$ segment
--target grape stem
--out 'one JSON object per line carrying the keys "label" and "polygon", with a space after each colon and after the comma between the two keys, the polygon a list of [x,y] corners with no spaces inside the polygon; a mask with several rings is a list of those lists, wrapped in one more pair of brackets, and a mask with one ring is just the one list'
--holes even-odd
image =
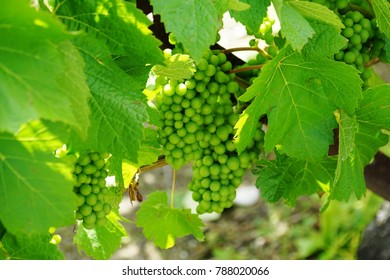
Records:
{"label": "grape stem", "polygon": [[171,197],[171,208],[174,208],[174,196],[176,184],[176,171],[177,170],[173,169],[172,178],[172,182]]}
{"label": "grape stem", "polygon": [[[162,156],[154,163],[150,165],[146,165],[141,167],[138,174],[160,168],[164,166],[168,164],[167,163],[165,159],[166,158]],[[171,207],[174,208],[174,196],[176,185],[176,171],[177,170],[173,169],[172,183],[171,198]]]}
{"label": "grape stem", "polygon": [[256,51],[260,53],[265,57],[268,59],[272,59],[272,55],[271,57],[268,53],[261,49],[257,47],[238,47],[236,48],[232,48],[223,50],[224,55],[225,54],[228,54],[233,52],[242,51]]}
{"label": "grape stem", "polygon": [[364,67],[368,68],[369,67],[380,62],[380,59],[378,58],[373,58],[373,59],[364,64]]}
{"label": "grape stem", "polygon": [[249,66],[240,68],[233,69],[229,71],[229,74],[234,73],[238,73],[252,70],[256,69],[260,69],[264,66],[262,65],[251,65],[253,66]]}
{"label": "grape stem", "polygon": [[240,86],[244,88],[248,88],[251,84],[247,81],[237,76],[235,76],[234,79]]}
{"label": "grape stem", "polygon": [[[373,13],[372,8],[371,9],[371,11],[370,11],[359,6],[354,4],[348,3],[350,4],[348,4],[351,10],[354,11],[358,11],[366,17],[368,18],[372,18],[373,17]],[[369,6],[371,7],[371,5]]]}
{"label": "grape stem", "polygon": [[155,169],[160,168],[167,165],[167,162],[165,161],[165,157],[159,157],[159,159],[157,161],[150,165],[147,165],[140,167],[139,172],[140,174],[145,172],[150,171]]}

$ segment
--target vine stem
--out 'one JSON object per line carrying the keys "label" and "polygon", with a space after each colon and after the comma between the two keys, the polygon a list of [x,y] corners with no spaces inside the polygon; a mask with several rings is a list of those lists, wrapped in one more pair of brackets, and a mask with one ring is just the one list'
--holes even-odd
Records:
{"label": "vine stem", "polygon": [[172,177],[172,181],[171,196],[171,208],[174,208],[174,196],[176,185],[176,171],[177,170],[173,169]]}
{"label": "vine stem", "polygon": [[237,76],[234,77],[234,78],[237,83],[242,87],[244,88],[248,88],[251,84],[245,80]]}
{"label": "vine stem", "polygon": [[252,70],[256,69],[260,69],[264,66],[262,65],[253,65],[251,66],[243,67],[241,68],[233,69],[229,71],[229,75],[231,73],[238,73]]}
{"label": "vine stem", "polygon": [[380,62],[380,59],[379,58],[375,58],[369,61],[365,64],[364,65],[365,67],[369,67]]}
{"label": "vine stem", "polygon": [[256,51],[260,53],[268,59],[272,59],[272,58],[268,53],[261,49],[257,47],[235,47],[237,48],[232,48],[223,50],[223,53],[226,54],[227,54],[239,51]]}

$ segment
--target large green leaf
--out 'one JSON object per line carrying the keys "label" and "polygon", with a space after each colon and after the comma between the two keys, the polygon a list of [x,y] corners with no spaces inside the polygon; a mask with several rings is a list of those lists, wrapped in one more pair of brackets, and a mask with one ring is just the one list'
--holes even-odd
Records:
{"label": "large green leaf", "polygon": [[288,4],[292,6],[302,15],[307,18],[330,25],[334,27],[340,32],[344,26],[339,16],[325,6],[321,4],[313,2],[305,1],[289,1]]}
{"label": "large green leaf", "polygon": [[390,85],[386,84],[375,87],[364,92],[362,101],[359,109],[357,112],[359,122],[377,126],[379,128],[384,128],[390,130]]}
{"label": "large green leaf", "polygon": [[376,18],[380,31],[383,32],[389,39],[390,35],[390,5],[389,1],[385,0],[372,0],[372,6],[376,15]]}
{"label": "large green leaf", "polygon": [[294,50],[300,51],[310,38],[314,36],[315,32],[309,23],[296,9],[288,3],[283,3],[277,11],[280,22],[282,35],[284,36],[291,45]]}
{"label": "large green leaf", "polygon": [[302,49],[302,54],[310,56],[316,55],[326,57],[331,57],[335,54],[347,44],[348,40],[340,34],[340,31],[336,28],[327,24],[319,23],[315,21],[310,21],[311,26],[312,26],[316,33],[308,42]]}
{"label": "large green leaf", "polygon": [[126,230],[124,228],[118,221],[120,219],[119,215],[112,211],[107,217],[108,218],[106,224],[103,226],[98,226],[91,230],[86,230],[80,225],[74,238],[74,242],[78,247],[79,251],[83,250],[87,255],[99,260],[106,260],[110,258],[114,253],[121,245],[121,241],[123,237],[127,236]]}
{"label": "large green leaf", "polygon": [[2,243],[7,252],[9,259],[14,260],[63,260],[64,256],[57,246],[49,242],[52,237],[50,234],[28,235],[21,234],[15,235],[8,233],[2,238]]}
{"label": "large green leaf", "polygon": [[240,1],[250,5],[250,9],[238,10],[230,10],[231,16],[236,20],[241,23],[253,32],[258,32],[260,25],[263,21],[263,19],[267,14],[267,9],[270,4],[270,0],[259,1],[257,0],[244,0]]}
{"label": "large green leaf", "polygon": [[154,192],[148,196],[147,200],[142,203],[140,208],[137,212],[137,216],[136,225],[143,228],[143,232],[146,238],[153,241],[156,246],[166,249],[174,246],[176,238],[185,236],[191,234],[200,241],[201,241],[205,238],[201,229],[203,223],[197,215],[191,213],[190,209],[177,209],[170,206],[169,207],[166,193],[162,192]]}
{"label": "large green leaf", "polygon": [[184,79],[189,79],[193,76],[195,69],[194,64],[192,60],[188,55],[182,54],[175,54],[167,59],[164,65],[156,65],[152,68],[153,74],[162,76],[176,80],[181,81]]}
{"label": "large green leaf", "polygon": [[103,0],[87,0],[83,1],[73,0],[58,1],[58,8],[56,12],[57,16],[65,22],[71,30],[83,30],[106,44],[112,54],[129,57],[126,61],[133,69],[135,68],[144,74],[148,72],[147,64],[153,65],[163,60],[162,52],[159,49],[160,42],[154,37],[148,27],[151,23],[149,19],[139,10],[136,8],[135,4],[120,0],[107,1]]}
{"label": "large green leaf", "polygon": [[0,133],[0,219],[9,232],[14,233],[23,232],[27,233],[46,232],[50,226],[60,227],[72,224],[74,220],[75,198],[73,191],[70,167],[53,155],[54,148],[59,146],[58,136],[38,122],[26,124],[16,136],[6,133]]}
{"label": "large green leaf", "polygon": [[333,186],[331,192],[331,198],[349,200],[351,193],[355,193],[358,198],[364,193],[365,189],[363,169],[363,165],[355,148],[355,137],[358,130],[358,125],[355,117],[350,117],[342,110],[339,114],[339,152],[337,166]]}
{"label": "large green leaf", "polygon": [[78,39],[75,43],[79,48],[86,63],[85,72],[88,78],[88,82],[92,95],[90,102],[91,112],[87,140],[84,142],[72,143],[76,146],[88,148],[96,151],[109,152],[130,160],[136,164],[138,160],[138,154],[144,135],[144,124],[149,121],[149,115],[151,112],[148,107],[146,98],[139,87],[139,81],[126,74],[110,57],[110,52],[104,44],[90,36],[85,36]]}
{"label": "large green leaf", "polygon": [[85,131],[88,125],[88,116],[89,112],[88,103],[89,93],[83,73],[84,64],[78,52],[68,40],[74,37],[65,32],[64,26],[50,15],[29,7],[27,1],[20,2],[14,1],[4,1],[0,10],[0,102],[2,106],[0,113],[0,131],[9,131],[15,133],[23,123],[36,119],[44,119],[63,122],[76,128],[78,132],[85,136]]}
{"label": "large green leaf", "polygon": [[284,199],[287,204],[294,206],[297,198],[302,195],[309,195],[321,191],[328,191],[333,180],[336,163],[335,159],[329,158],[317,163],[312,163],[300,160],[288,158],[287,156],[278,154],[276,160],[269,161],[265,160],[258,163],[258,168],[254,170],[254,174],[257,175],[256,186],[260,189],[263,198],[272,203],[278,202],[280,199]]}
{"label": "large green leaf", "polygon": [[366,188],[364,176],[364,168],[371,160],[377,152],[380,147],[386,144],[388,140],[388,136],[382,133],[382,129],[390,129],[390,85],[382,85],[369,90],[364,93],[360,108],[356,111],[356,117],[350,117],[342,111],[340,112],[339,123],[340,132],[339,135],[339,154],[335,179],[333,184],[331,196],[330,198],[347,201],[353,192],[358,199],[364,194]]}
{"label": "large green leaf", "polygon": [[237,125],[237,137],[236,144],[240,152],[244,150],[252,137],[260,117],[266,114],[268,119],[268,128],[265,137],[265,151],[270,152],[277,146],[281,152],[291,157],[304,160],[315,161],[322,159],[328,152],[328,146],[333,142],[333,130],[337,125],[334,116],[334,111],[339,108],[345,109],[348,114],[353,115],[361,95],[361,82],[357,70],[343,63],[337,62],[316,56],[312,57],[307,57],[295,52],[284,50],[274,59],[263,67],[261,74],[248,89],[246,93],[239,98],[245,102],[255,97],[247,109],[243,112]]}
{"label": "large green leaf", "polygon": [[151,4],[153,5],[154,13],[161,15],[161,18],[164,23],[166,30],[174,34],[178,42],[182,43],[184,47],[194,59],[196,61],[198,61],[209,47],[215,43],[217,32],[220,26],[220,19],[218,17],[218,12],[214,5],[213,1],[209,0],[189,0],[185,1],[179,0],[172,0],[168,1],[162,0],[151,0]]}

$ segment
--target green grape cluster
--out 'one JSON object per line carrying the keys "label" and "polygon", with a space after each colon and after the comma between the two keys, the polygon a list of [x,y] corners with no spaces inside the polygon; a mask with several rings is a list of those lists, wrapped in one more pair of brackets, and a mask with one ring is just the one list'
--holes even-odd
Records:
{"label": "green grape cluster", "polygon": [[[223,52],[219,50],[208,50],[196,64],[196,70],[192,78],[181,82],[167,80],[161,85],[161,89],[156,98],[156,105],[159,110],[163,125],[159,133],[160,139],[167,161],[173,168],[178,169],[187,163],[192,162],[193,176],[188,188],[192,191],[193,199],[198,202],[197,210],[198,214],[216,212],[221,213],[223,209],[231,207],[236,194],[236,189],[240,184],[246,171],[258,157],[263,147],[263,138],[264,134],[260,127],[248,149],[239,155],[233,142],[234,126],[238,120],[239,114],[236,97],[239,92],[240,88],[235,79],[235,74],[231,73],[232,65]],[[175,47],[171,53],[183,53],[182,46],[175,42],[174,36],[170,36],[171,43],[175,43]]]}
{"label": "green grape cluster", "polygon": [[257,39],[258,39],[263,40],[269,45],[272,45],[274,41],[273,29],[272,28],[275,22],[275,20],[268,17],[268,16],[264,17],[263,21],[259,27],[259,29],[255,31],[250,30],[247,28],[246,30],[248,35],[252,35],[256,38],[252,39],[249,43],[251,47],[255,46],[256,42],[256,40]]}
{"label": "green grape cluster", "polygon": [[263,20],[263,21],[259,28],[256,32],[252,32],[252,31],[247,29],[247,34],[256,37],[249,41],[249,46],[254,47],[259,47],[260,42],[263,41],[266,43],[265,52],[260,52],[256,57],[256,59],[253,59],[252,63],[256,61],[257,64],[264,64],[267,60],[271,59],[277,55],[278,51],[278,45],[281,43],[279,35],[274,36],[273,30],[273,26],[276,20],[269,18],[267,15]]}
{"label": "green grape cluster", "polygon": [[318,3],[327,7],[339,15],[345,27],[343,29],[341,34],[348,40],[348,44],[334,56],[335,60],[344,62],[357,68],[365,85],[371,74],[371,72],[367,67],[370,61],[376,58],[384,59],[384,44],[383,36],[378,30],[376,19],[370,16],[369,10],[371,9],[367,1],[359,0],[308,0],[310,1]]}
{"label": "green grape cluster", "polygon": [[232,140],[235,132],[234,127],[238,119],[238,115],[233,109],[232,104],[225,104],[227,105],[218,107],[213,125],[208,127],[204,138],[200,143],[203,149],[203,156],[195,161],[193,165],[193,177],[189,187],[192,192],[192,198],[199,203],[196,209],[197,213],[201,214],[214,212],[221,213],[224,209],[232,206],[236,195],[236,190],[241,183],[246,171],[257,159],[263,147],[263,141],[264,133],[260,126],[256,131],[253,141],[249,144],[247,150],[239,154]]}
{"label": "green grape cluster", "polygon": [[108,193],[108,189],[106,186],[106,178],[108,174],[106,168],[106,160],[109,155],[103,153],[93,152],[83,153],[76,159],[74,165],[74,174],[75,180],[74,191],[77,197],[76,219],[82,221],[82,224],[85,229],[92,229],[96,226],[103,226],[106,222],[106,217],[111,211],[111,204],[106,201],[106,197]]}
{"label": "green grape cluster", "polygon": [[341,18],[345,27],[342,31],[342,35],[349,40],[348,44],[344,48],[335,55],[335,60],[342,61],[355,67],[360,71],[361,77],[365,82],[369,79],[371,72],[365,66],[370,60],[380,56],[384,46],[384,43],[379,32],[375,18],[371,20],[367,18],[359,11],[347,11]]}
{"label": "green grape cluster", "polygon": [[205,121],[205,116],[211,108],[203,107],[205,100],[195,89],[196,83],[193,79],[180,83],[174,80],[170,80],[163,86],[161,91],[156,97],[156,105],[160,113],[160,117],[163,121],[162,128],[159,132],[160,143],[163,147],[167,163],[178,169],[198,156],[199,150],[198,141],[202,136],[199,132]]}
{"label": "green grape cluster", "polygon": [[227,60],[226,55],[221,52],[208,50],[203,57],[196,65],[196,70],[192,78],[181,82],[173,80],[166,80],[156,97],[156,106],[159,110],[161,119],[163,123],[162,128],[159,132],[159,138],[167,161],[174,169],[180,169],[183,165],[201,157],[202,150],[198,143],[203,139],[205,127],[213,123],[214,116],[213,112],[215,107],[221,101],[230,99],[230,94],[237,91],[239,87],[237,83],[233,80],[234,74],[230,76],[227,72],[232,69],[231,63]]}

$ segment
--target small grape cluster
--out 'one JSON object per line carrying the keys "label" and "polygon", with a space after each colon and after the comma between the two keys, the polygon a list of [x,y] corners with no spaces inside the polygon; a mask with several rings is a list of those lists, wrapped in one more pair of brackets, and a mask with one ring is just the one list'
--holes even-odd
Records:
{"label": "small grape cluster", "polygon": [[[264,48],[265,52],[263,51],[259,53],[256,57],[256,62],[259,64],[264,64],[267,60],[271,59],[277,55],[278,51],[278,43],[274,40],[280,39],[280,37],[275,35],[273,31],[273,27],[275,20],[271,18],[267,15],[264,19],[258,30],[254,32],[248,29],[247,30],[247,34],[256,37],[249,41],[249,46],[254,47],[259,47],[259,45],[263,40],[266,45]],[[261,50],[262,48],[258,49]]]}
{"label": "small grape cluster", "polygon": [[341,61],[354,66],[360,71],[362,80],[366,82],[369,78],[371,73],[365,66],[370,60],[376,57],[379,57],[384,46],[384,43],[379,32],[375,18],[371,20],[363,16],[363,14],[358,11],[349,11],[342,15],[342,20],[345,27],[342,31],[342,35],[349,40],[349,41],[346,47],[335,55],[335,60]]}
{"label": "small grape cluster", "polygon": [[348,44],[334,56],[334,59],[338,61],[342,61],[358,69],[361,77],[364,82],[363,86],[367,86],[367,82],[371,75],[371,71],[367,68],[370,66],[370,62],[377,58],[385,60],[384,57],[384,44],[383,36],[378,29],[376,19],[370,15],[370,9],[369,5],[366,1],[360,0],[308,0],[325,6],[334,11],[341,19],[345,27],[343,29],[341,34],[348,40]]}
{"label": "small grape cluster", "polygon": [[106,160],[109,155],[104,153],[92,152],[87,153],[83,153],[75,160],[74,167],[74,175],[75,179],[74,192],[76,193],[77,199],[76,219],[82,221],[82,224],[85,229],[92,229],[97,226],[101,226],[105,224],[107,219],[106,217],[111,211],[111,204],[106,201],[106,197],[109,191],[106,185],[106,178],[108,174],[106,168]]}

